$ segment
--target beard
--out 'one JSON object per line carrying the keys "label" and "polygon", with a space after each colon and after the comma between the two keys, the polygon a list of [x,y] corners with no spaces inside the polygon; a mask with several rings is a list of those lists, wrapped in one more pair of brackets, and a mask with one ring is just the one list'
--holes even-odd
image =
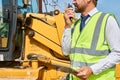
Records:
{"label": "beard", "polygon": [[80,13],[84,11],[85,7],[75,7],[75,10],[73,10],[77,13]]}

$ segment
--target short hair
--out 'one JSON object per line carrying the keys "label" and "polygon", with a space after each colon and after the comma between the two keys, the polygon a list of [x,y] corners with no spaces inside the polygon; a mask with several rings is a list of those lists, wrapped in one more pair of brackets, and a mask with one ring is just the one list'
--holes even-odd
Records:
{"label": "short hair", "polygon": [[97,4],[97,1],[99,0],[93,0],[93,1],[96,7]]}

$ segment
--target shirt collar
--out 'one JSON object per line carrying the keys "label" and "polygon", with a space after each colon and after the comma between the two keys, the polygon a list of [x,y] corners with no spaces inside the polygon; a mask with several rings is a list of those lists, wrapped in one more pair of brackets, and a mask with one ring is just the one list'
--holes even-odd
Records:
{"label": "shirt collar", "polygon": [[90,12],[87,13],[91,16],[92,16],[99,11],[98,10],[97,8],[93,8]]}
{"label": "shirt collar", "polygon": [[94,15],[96,13],[100,11],[95,7],[96,8],[93,8],[90,12],[89,10],[88,14],[90,17]]}

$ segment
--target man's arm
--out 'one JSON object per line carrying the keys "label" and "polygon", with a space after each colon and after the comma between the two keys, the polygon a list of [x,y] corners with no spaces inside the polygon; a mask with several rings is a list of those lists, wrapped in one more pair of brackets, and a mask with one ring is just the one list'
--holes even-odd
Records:
{"label": "man's arm", "polygon": [[120,26],[119,28],[118,24],[114,18],[110,16],[108,19],[106,27],[106,31],[105,34],[106,32],[105,36],[106,34],[106,39],[110,47],[111,53],[104,59],[103,59],[96,64],[91,66],[89,67],[91,67],[94,74],[97,74],[101,72],[106,69],[111,68],[109,67],[113,67],[117,64],[115,63],[119,63],[120,61]]}
{"label": "man's arm", "polygon": [[64,55],[67,56],[68,56],[69,52],[70,54],[71,42],[71,28],[66,28],[68,29],[65,29],[62,39],[62,50]]}
{"label": "man's arm", "polygon": [[73,8],[67,8],[64,13],[65,24],[65,28],[64,33],[62,39],[62,47],[63,53],[66,57],[70,52],[71,44],[71,26],[73,22],[72,22],[70,18],[72,17],[74,20],[75,16],[74,13]]}

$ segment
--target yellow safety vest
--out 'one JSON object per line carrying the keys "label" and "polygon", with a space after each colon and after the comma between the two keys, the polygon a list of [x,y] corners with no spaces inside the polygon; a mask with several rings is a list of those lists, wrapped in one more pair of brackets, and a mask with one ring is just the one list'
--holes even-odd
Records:
{"label": "yellow safety vest", "polygon": [[[70,55],[71,65],[72,68],[77,70],[78,69],[83,66],[90,66],[98,62],[99,60],[103,59],[110,53],[110,49],[108,44],[105,44],[105,33],[106,23],[109,16],[112,16],[109,14],[104,13],[100,12],[97,12],[97,13],[93,15],[87,23],[81,33],[80,30],[80,24],[81,20],[77,21],[77,23],[74,27],[72,33],[72,38],[71,51]],[[92,75],[86,80],[115,80],[115,68],[113,67],[111,68],[106,70],[97,75]],[[70,80],[81,80],[79,79],[73,75],[71,75],[70,78]]]}

